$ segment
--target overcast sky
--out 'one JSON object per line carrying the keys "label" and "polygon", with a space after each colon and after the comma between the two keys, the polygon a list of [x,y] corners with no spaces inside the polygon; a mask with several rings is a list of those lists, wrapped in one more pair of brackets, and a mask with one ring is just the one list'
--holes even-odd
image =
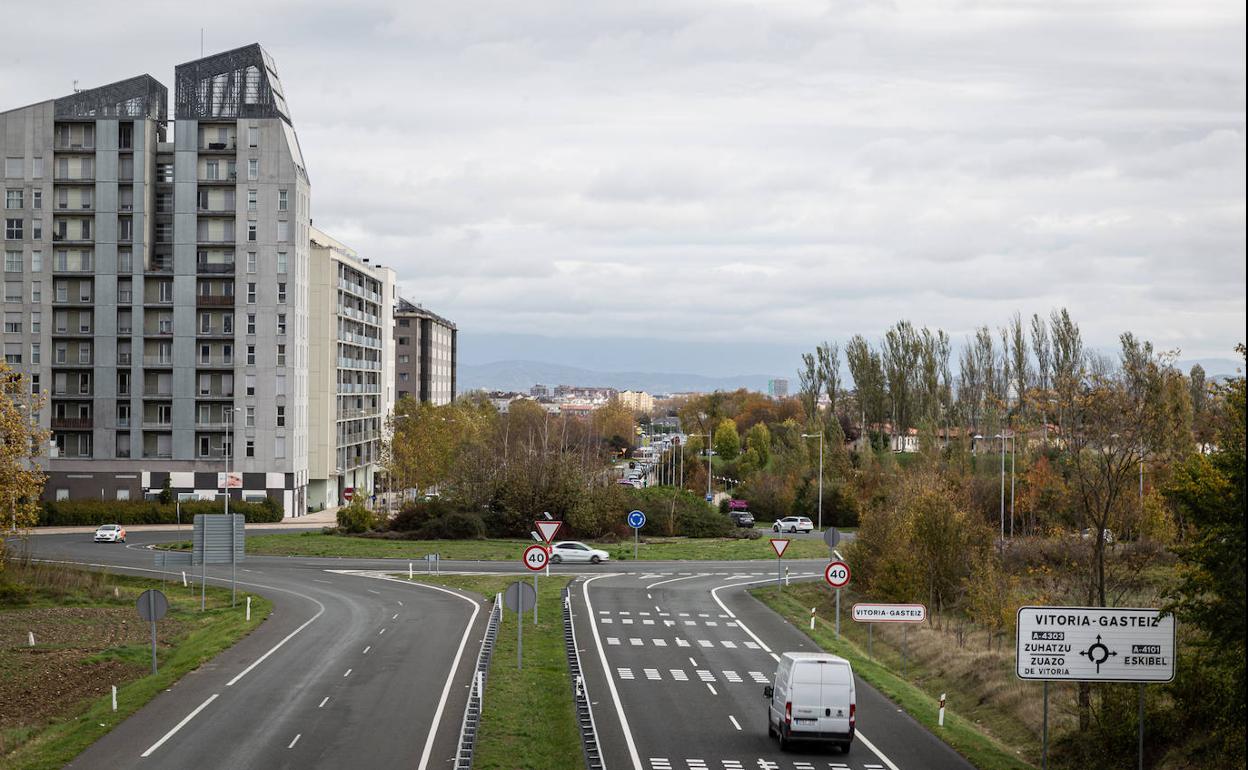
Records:
{"label": "overcast sky", "polygon": [[898,2],[690,2],[675,0],[265,2],[216,0],[212,3],[28,3],[6,17],[0,83],[5,108],[49,98],[147,71],[172,89],[174,65],[198,57],[201,25],[208,54],[258,40],[275,58],[312,177],[314,223],[399,272],[404,292],[473,332],[797,344],[880,332],[898,318],[947,329],[958,341],[976,325],[1068,305],[1091,344],[1108,346],[1126,328],[1191,357],[1228,356],[1245,329],[1245,21],[1243,0]]}

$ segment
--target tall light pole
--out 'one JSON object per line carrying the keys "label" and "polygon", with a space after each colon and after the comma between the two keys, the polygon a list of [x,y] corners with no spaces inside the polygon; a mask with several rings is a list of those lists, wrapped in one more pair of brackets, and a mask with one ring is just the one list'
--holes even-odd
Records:
{"label": "tall light pole", "polygon": [[817,434],[801,434],[803,438],[819,437],[819,470],[817,528],[822,531],[821,516],[823,493],[823,432]]}
{"label": "tall light pole", "polygon": [[1010,438],[1011,454],[1010,481],[1010,537],[1013,538],[1013,531],[1015,515],[1015,479],[1016,457],[1016,434],[1011,434]]}
{"label": "tall light pole", "polygon": [[1003,428],[1002,432],[994,437],[1000,440],[1000,538],[1003,549],[1005,538],[1005,432]]}
{"label": "tall light pole", "polygon": [[694,434],[706,438],[707,474],[707,502],[710,503],[713,498],[712,487],[712,462],[711,433],[705,434]]}

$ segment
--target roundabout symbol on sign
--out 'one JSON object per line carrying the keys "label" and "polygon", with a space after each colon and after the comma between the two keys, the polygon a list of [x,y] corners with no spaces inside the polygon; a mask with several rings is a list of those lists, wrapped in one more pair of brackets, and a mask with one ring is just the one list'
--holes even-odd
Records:
{"label": "roundabout symbol on sign", "polygon": [[541,545],[532,545],[525,549],[523,556],[523,563],[529,570],[537,572],[545,568],[549,560],[549,553],[545,547]]}
{"label": "roundabout symbol on sign", "polygon": [[840,561],[835,561],[828,564],[825,570],[825,580],[833,588],[843,588],[849,584],[850,580],[850,570],[847,564]]}
{"label": "roundabout symbol on sign", "polygon": [[646,522],[646,516],[641,510],[634,510],[628,514],[627,522],[630,527],[636,529],[643,527]]}
{"label": "roundabout symbol on sign", "polygon": [[1087,657],[1096,666],[1096,670],[1099,675],[1101,665],[1107,662],[1111,656],[1118,656],[1117,651],[1111,651],[1106,644],[1102,643],[1102,637],[1098,634],[1096,638],[1096,642],[1090,645],[1087,650],[1080,651],[1079,655]]}

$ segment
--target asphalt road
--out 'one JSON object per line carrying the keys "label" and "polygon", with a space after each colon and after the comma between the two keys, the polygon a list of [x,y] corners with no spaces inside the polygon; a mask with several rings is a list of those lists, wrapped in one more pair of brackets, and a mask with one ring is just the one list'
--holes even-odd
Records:
{"label": "asphalt road", "polygon": [[[252,558],[243,563],[237,573],[240,591],[261,593],[274,602],[274,614],[254,632],[150,702],[69,764],[75,768],[341,768],[447,767],[454,757],[469,682],[484,629],[488,608],[463,594],[413,583],[385,581],[325,571],[327,565],[310,565],[297,560]],[[129,546],[91,543],[89,535],[45,535],[32,538],[33,555],[156,577],[152,554],[142,544],[173,539],[169,533],[133,534]],[[208,567],[209,582],[229,584],[229,567]]]}
{"label": "asphalt road", "polygon": [[857,736],[848,754],[825,748],[799,747],[785,754],[767,734],[765,687],[772,680],[779,651],[818,651],[806,636],[744,592],[753,584],[775,581],[774,573],[757,564],[754,576],[686,573],[597,577],[577,583],[574,608],[578,639],[602,747],[609,766],[649,770],[811,770],[815,768],[968,770],[972,765],[860,679],[857,683]]}

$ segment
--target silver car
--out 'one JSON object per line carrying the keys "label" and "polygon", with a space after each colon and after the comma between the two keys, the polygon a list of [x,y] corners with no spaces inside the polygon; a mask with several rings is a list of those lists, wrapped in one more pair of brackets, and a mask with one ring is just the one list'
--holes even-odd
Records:
{"label": "silver car", "polygon": [[120,525],[114,524],[105,524],[97,528],[94,537],[94,542],[126,542],[126,531]]}
{"label": "silver car", "polygon": [[814,525],[812,521],[806,517],[786,517],[776,521],[773,525],[773,531],[778,533],[785,532],[794,532],[792,533],[804,532],[808,533],[813,531]]}
{"label": "silver car", "polygon": [[583,543],[572,541],[562,541],[552,544],[550,562],[557,564],[565,562],[586,562],[596,564],[609,560],[609,554],[605,551],[591,548]]}

